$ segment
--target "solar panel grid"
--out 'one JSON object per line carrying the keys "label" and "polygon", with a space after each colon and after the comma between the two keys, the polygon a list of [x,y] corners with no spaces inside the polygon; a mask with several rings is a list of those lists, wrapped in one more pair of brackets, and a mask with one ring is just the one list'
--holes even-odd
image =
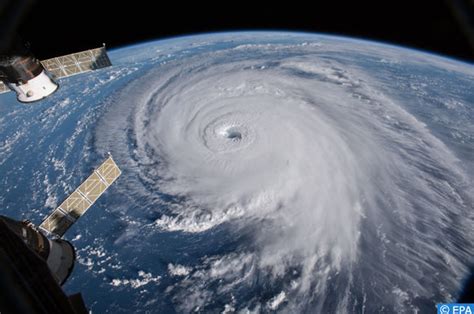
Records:
{"label": "solar panel grid", "polygon": [[55,234],[61,237],[94,203],[121,174],[120,170],[114,161],[110,156],[70,195],[41,223],[40,228],[49,233]]}

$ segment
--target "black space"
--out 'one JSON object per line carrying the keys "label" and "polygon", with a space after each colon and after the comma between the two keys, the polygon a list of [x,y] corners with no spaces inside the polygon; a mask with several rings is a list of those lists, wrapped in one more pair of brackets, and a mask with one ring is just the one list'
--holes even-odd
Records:
{"label": "black space", "polygon": [[232,1],[216,1],[213,5],[195,1],[113,1],[87,0],[62,2],[39,0],[33,6],[20,27],[19,32],[23,38],[31,43],[31,49],[40,59],[100,46],[104,41],[109,48],[122,46],[143,41],[188,34],[217,31],[267,29],[319,32],[371,39],[427,50],[472,62],[474,58],[474,52],[458,21],[450,8],[448,0],[418,1],[379,1],[374,3],[358,1],[306,1],[302,3],[289,0],[264,3],[256,0],[251,3]]}

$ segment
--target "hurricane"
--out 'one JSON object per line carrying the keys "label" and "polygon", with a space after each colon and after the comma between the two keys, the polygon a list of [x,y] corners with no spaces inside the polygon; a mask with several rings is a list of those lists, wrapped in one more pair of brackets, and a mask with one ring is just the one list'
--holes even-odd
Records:
{"label": "hurricane", "polygon": [[[403,79],[385,80],[386,69],[380,72],[357,61],[360,54],[372,57],[385,67],[401,67],[395,48],[372,46],[364,43],[310,36],[290,42],[246,43],[229,41],[225,46],[190,53],[187,47],[171,57],[161,52],[147,52],[146,67],[129,61],[122,67],[129,70],[126,82],[104,97],[102,110],[88,131],[88,154],[112,154],[124,173],[114,189],[123,197],[111,207],[110,214],[120,220],[120,235],[112,236],[112,247],[123,246],[139,269],[138,280],[124,277],[115,267],[105,267],[102,285],[111,288],[137,290],[156,284],[158,290],[145,290],[139,304],[152,311],[168,305],[176,312],[240,311],[261,312],[400,312],[425,310],[442,300],[455,300],[473,258],[473,164],[466,161],[472,149],[466,148],[459,154],[430,123],[408,105],[410,100],[395,94],[406,87]],[[94,256],[102,257],[86,247],[79,255],[86,266],[94,269]],[[461,66],[429,56],[439,63],[472,77],[472,67],[460,71]],[[424,55],[405,50],[402,54],[416,54],[410,61],[416,64]],[[472,114],[472,102],[464,106]],[[120,260],[120,254],[114,253],[112,258]],[[128,267],[123,260],[118,268]],[[93,272],[100,278],[102,271]]]}

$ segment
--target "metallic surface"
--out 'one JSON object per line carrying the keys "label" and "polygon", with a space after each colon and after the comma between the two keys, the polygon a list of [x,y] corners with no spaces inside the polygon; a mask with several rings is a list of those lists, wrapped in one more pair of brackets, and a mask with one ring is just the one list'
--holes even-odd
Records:
{"label": "metallic surface", "polygon": [[22,239],[22,241],[42,258],[46,260],[49,255],[50,251],[50,244],[47,238],[42,234],[34,229],[34,227],[31,223],[24,221],[17,221],[7,217],[2,216],[4,223],[16,234]]}
{"label": "metallic surface", "polygon": [[73,225],[75,221],[83,215],[116,179],[120,176],[121,172],[110,155],[70,196],[65,199],[63,203],[50,214],[41,224],[39,228],[48,233],[54,234],[60,237]]}
{"label": "metallic surface", "polygon": [[31,79],[39,75],[43,70],[42,66],[38,60],[31,56],[17,56],[9,58],[4,58],[0,63],[0,70],[3,74],[3,81],[10,83],[25,83]]}
{"label": "metallic surface", "polygon": [[32,223],[25,221],[17,221],[4,216],[0,216],[3,221],[8,227],[12,231],[34,252],[45,261],[46,261],[51,273],[57,282],[62,285],[65,282],[72,272],[75,259],[75,251],[73,246],[69,242],[62,239],[49,239],[35,228],[35,227]]}
{"label": "metallic surface", "polygon": [[[66,77],[110,66],[112,65],[106,51],[105,46],[102,47],[88,50],[45,60],[41,61],[42,66],[55,78],[59,78]],[[9,88],[2,82],[0,82],[0,93],[8,92]]]}
{"label": "metallic surface", "polygon": [[111,66],[110,60],[106,52],[105,47],[98,48],[49,59],[41,61],[46,70],[56,78],[61,78],[106,67]]}
{"label": "metallic surface", "polygon": [[80,295],[75,295],[68,298],[59,285],[57,279],[51,272],[44,257],[40,255],[34,250],[28,244],[24,242],[22,227],[32,225],[28,223],[16,221],[0,215],[0,313],[43,313],[54,314],[66,313],[87,314],[88,312]]}
{"label": "metallic surface", "polygon": [[36,76],[24,82],[12,83],[7,83],[8,87],[12,90],[16,92],[17,96],[17,100],[24,103],[29,103],[37,101],[47,97],[53,93],[58,89],[58,86],[44,70]]}
{"label": "metallic surface", "polygon": [[62,285],[69,277],[72,272],[74,266],[75,258],[75,250],[73,246],[67,241],[60,239],[56,239],[54,240],[49,240],[50,253],[46,261],[49,268],[51,272],[54,276],[58,283]]}

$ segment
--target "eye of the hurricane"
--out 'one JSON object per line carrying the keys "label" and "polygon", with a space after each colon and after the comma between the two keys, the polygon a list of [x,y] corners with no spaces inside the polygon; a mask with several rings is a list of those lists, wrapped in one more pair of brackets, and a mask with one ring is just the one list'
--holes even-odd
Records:
{"label": "eye of the hurricane", "polygon": [[224,136],[227,138],[234,141],[237,141],[242,139],[242,134],[237,128],[233,127],[232,127],[226,130],[225,129]]}
{"label": "eye of the hurricane", "polygon": [[227,153],[235,152],[238,150],[244,149],[250,145],[252,145],[257,138],[255,128],[250,124],[239,123],[234,121],[218,121],[223,119],[219,119],[210,123],[203,129],[203,144],[209,149],[214,152]]}

